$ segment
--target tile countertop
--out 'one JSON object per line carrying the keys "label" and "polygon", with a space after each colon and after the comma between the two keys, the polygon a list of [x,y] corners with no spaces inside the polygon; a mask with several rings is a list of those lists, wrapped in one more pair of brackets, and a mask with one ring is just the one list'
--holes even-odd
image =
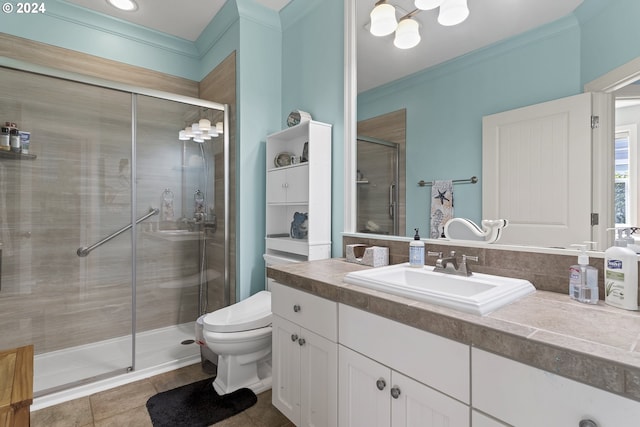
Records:
{"label": "tile countertop", "polygon": [[640,313],[613,308],[601,302],[596,305],[587,305],[570,300],[568,295],[545,291],[539,291],[485,316],[478,316],[361,287],[342,282],[346,273],[371,268],[335,259],[268,266],[267,276],[283,284],[341,303],[353,306],[426,331],[495,353],[532,366],[639,401],[640,397]]}

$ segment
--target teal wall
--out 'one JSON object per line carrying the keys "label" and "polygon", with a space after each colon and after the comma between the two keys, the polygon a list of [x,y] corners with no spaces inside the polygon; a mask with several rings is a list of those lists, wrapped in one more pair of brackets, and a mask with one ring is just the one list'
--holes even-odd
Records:
{"label": "teal wall", "polygon": [[282,107],[278,124],[280,128],[286,127],[286,118],[292,110],[301,110],[310,113],[314,120],[332,124],[332,256],[342,256],[342,235],[344,220],[344,163],[343,159],[344,143],[344,53],[344,39],[343,35],[344,11],[343,0],[297,0],[282,10],[283,34],[282,88]]}
{"label": "teal wall", "polygon": [[[413,228],[419,227],[424,236],[429,228],[430,189],[415,185],[421,180],[469,178],[474,175],[482,178],[481,144],[483,116],[579,93],[586,82],[640,55],[638,43],[622,43],[625,39],[638,40],[638,26],[610,31],[615,26],[613,20],[618,15],[640,10],[640,3],[635,0],[585,0],[582,6],[572,15],[526,33],[359,95],[357,109],[358,121],[403,108],[407,108],[406,236],[413,236]],[[470,218],[478,223],[481,219],[482,193],[481,182],[475,185],[468,184],[455,186],[455,216]],[[585,48],[586,42],[600,38],[607,39],[594,50]],[[602,13],[604,6],[613,9],[615,13]],[[633,16],[640,17],[637,11]]]}

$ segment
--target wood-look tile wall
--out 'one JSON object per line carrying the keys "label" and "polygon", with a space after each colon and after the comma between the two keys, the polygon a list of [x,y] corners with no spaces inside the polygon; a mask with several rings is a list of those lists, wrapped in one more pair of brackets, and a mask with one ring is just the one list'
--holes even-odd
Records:
{"label": "wood-look tile wall", "polygon": [[[0,82],[0,121],[10,120],[32,133],[31,152],[38,157],[33,161],[0,159],[0,239],[3,243],[0,294],[0,349],[34,343],[37,354],[129,334],[131,326],[131,246],[129,233],[123,234],[83,258],[76,256],[75,249],[95,242],[130,222],[130,183],[127,178],[131,165],[131,98],[128,94],[32,75],[19,75],[17,71],[5,70]],[[207,189],[218,220],[218,231],[207,243],[209,291],[209,311],[223,306],[224,253],[223,234],[222,172],[221,137],[205,146],[205,156],[210,159],[207,170],[213,173],[209,182],[204,181],[202,168],[182,166],[182,144],[177,142],[177,134],[198,112],[179,103],[139,97],[137,156],[138,216],[145,214],[148,208],[159,206],[163,189],[169,188],[174,192],[175,216],[193,216],[193,191]],[[198,241],[164,238],[155,233],[158,221],[156,217],[138,225],[137,252],[137,319],[139,332],[195,320],[197,313],[200,249]],[[0,35],[0,55],[134,85],[197,97],[201,87],[195,82],[6,35]],[[201,155],[196,143],[186,146],[185,159]],[[235,76],[235,61],[228,61],[221,74]],[[211,98],[217,102],[233,102]]]}

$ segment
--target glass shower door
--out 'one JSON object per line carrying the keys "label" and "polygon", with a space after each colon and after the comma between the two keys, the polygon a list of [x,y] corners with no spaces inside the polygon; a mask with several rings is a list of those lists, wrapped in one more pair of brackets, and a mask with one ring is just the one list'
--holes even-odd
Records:
{"label": "glass shower door", "polygon": [[398,144],[358,135],[357,142],[357,228],[357,232],[393,235],[398,235],[398,155],[399,149]]}
{"label": "glass shower door", "polygon": [[[84,257],[77,256],[78,247],[89,246],[129,223],[131,219],[131,196],[130,173],[132,114],[131,94],[123,92],[15,70],[0,68],[0,121],[14,122],[20,130],[30,132],[29,154],[0,151],[0,263],[0,349],[33,344],[36,354],[34,388],[36,395],[127,370],[131,365],[132,281],[132,261],[131,240],[123,234]],[[109,342],[108,351],[100,346]]]}

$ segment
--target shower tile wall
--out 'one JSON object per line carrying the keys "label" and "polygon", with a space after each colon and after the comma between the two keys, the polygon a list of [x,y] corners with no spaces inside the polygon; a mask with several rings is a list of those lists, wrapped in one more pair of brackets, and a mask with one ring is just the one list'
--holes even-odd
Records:
{"label": "shower tile wall", "polygon": [[[32,132],[31,153],[38,155],[36,160],[0,159],[0,239],[2,246],[0,287],[0,349],[34,343],[37,354],[131,334],[131,233],[127,232],[102,246],[83,259],[75,255],[78,247],[92,244],[131,221],[131,189],[129,179],[131,164],[131,98],[130,94],[0,68],[0,121],[14,121],[22,129]],[[138,331],[196,320],[200,248],[198,241],[162,239],[152,232],[157,228],[157,216],[137,226],[137,319]],[[158,207],[163,189],[169,187],[175,192],[176,216],[181,216],[182,184],[191,195],[194,187],[205,185],[199,178],[187,177],[183,183],[182,146],[175,137],[194,108],[165,101],[139,99],[139,110],[146,106],[147,112],[139,112],[137,217],[145,214],[149,207]],[[210,178],[215,171],[211,161]]]}

